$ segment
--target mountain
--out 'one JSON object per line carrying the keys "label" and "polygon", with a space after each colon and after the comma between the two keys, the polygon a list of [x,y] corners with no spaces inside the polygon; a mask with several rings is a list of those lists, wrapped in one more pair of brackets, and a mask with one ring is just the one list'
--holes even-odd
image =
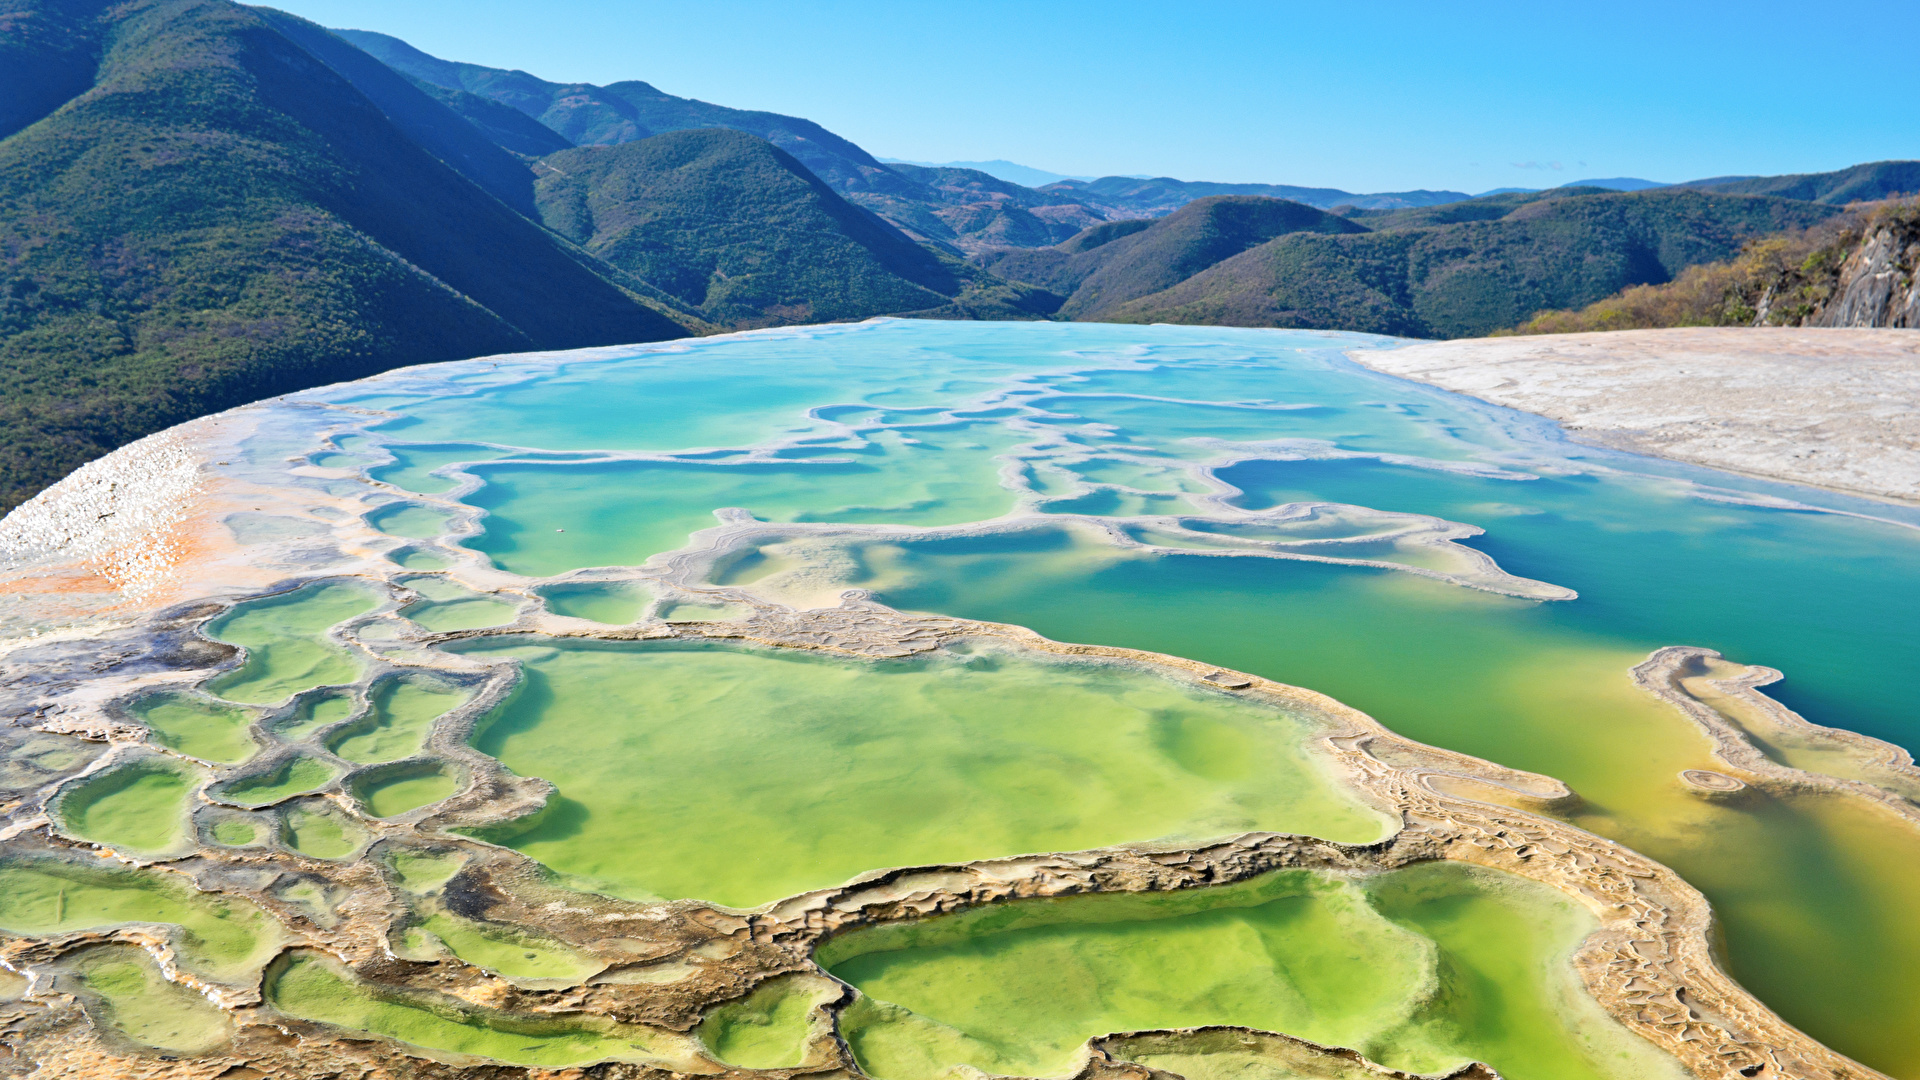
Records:
{"label": "mountain", "polygon": [[1383,208],[1433,205],[1470,198],[1465,193],[1446,191],[1417,191],[1363,195],[1335,189],[1265,184],[1235,184],[1177,180],[1169,177],[1149,178],[1107,176],[1090,182],[1067,181],[1045,186],[1039,190],[1073,197],[1130,216],[1160,216],[1196,199],[1220,195],[1244,195],[1284,199],[1324,209],[1340,206]]}
{"label": "mountain", "polygon": [[[0,136],[0,356],[0,502],[9,507],[83,462],[126,442],[198,415],[297,388],[363,376],[394,366],[498,352],[677,338],[687,330],[605,275],[589,255],[525,218],[465,174],[487,176],[500,162],[453,134],[444,107],[403,85],[384,88],[397,119],[297,41],[318,28],[221,0],[9,0],[7,19],[54,40],[54,48],[11,48],[2,78],[33,93],[7,93],[9,125]],[[456,161],[442,159],[407,134],[410,129]]]}
{"label": "mountain", "polygon": [[941,169],[963,169],[985,173],[998,179],[1031,188],[1068,180],[1091,181],[1095,177],[1063,174],[1035,168],[1002,159],[983,161],[954,161],[939,163],[881,157],[879,161],[891,165],[905,165]]}
{"label": "mountain", "polygon": [[1558,186],[1565,188],[1578,187],[1590,187],[1616,191],[1638,191],[1666,187],[1672,185],[1637,178],[1617,177],[1618,178],[1591,179],[1572,182]]}
{"label": "mountain", "polygon": [[1518,190],[1433,206],[1384,209],[1342,209],[1342,215],[1364,224],[1372,231],[1387,231],[1495,220],[1507,217],[1521,207],[1534,203],[1583,195],[1608,193],[1604,188],[1561,187],[1541,190]]}
{"label": "mountain", "polygon": [[765,140],[731,129],[696,129],[673,132],[619,145],[575,148],[546,157],[539,163],[538,203],[542,221],[604,260],[659,287],[716,325],[739,328],[776,323],[853,319],[942,307],[965,287],[952,266],[865,211],[850,205],[800,162]]}
{"label": "mountain", "polygon": [[1300,232],[1286,234],[1209,267],[1169,288],[1098,312],[1100,320],[1346,329],[1426,338],[1478,336],[1519,322],[1539,310],[1580,306],[1635,284],[1669,281],[1690,265],[1731,257],[1752,236],[1812,224],[1835,214],[1832,208],[1804,201],[1677,191],[1614,193],[1574,188],[1555,197],[1495,196],[1493,200],[1527,200],[1493,206],[1499,216],[1444,224],[1375,222],[1375,232],[1346,235]]}
{"label": "mountain", "polygon": [[1838,206],[1851,202],[1880,200],[1920,192],[1920,160],[1870,162],[1834,172],[1763,177],[1726,177],[1692,181],[1675,186],[1723,194],[1767,195],[1809,201]]}
{"label": "mountain", "polygon": [[414,80],[414,85],[453,111],[501,148],[523,157],[538,157],[572,147],[573,142],[511,106],[461,90],[450,89]]}
{"label": "mountain", "polygon": [[324,63],[381,111],[405,137],[523,215],[533,213],[533,177],[525,163],[483,133],[445,103],[423,93],[395,71],[317,25],[271,8],[254,8],[255,13],[307,53]]}
{"label": "mountain", "polygon": [[624,81],[604,86],[552,83],[529,74],[437,59],[397,38],[368,31],[346,29],[333,32],[405,75],[445,89],[463,91],[511,106],[577,145],[612,145],[660,133],[695,128],[728,128],[755,134],[788,152],[837,189],[913,194],[912,189],[897,174],[855,144],[808,120],[773,113],[735,109],[667,94],[642,81]]}
{"label": "mountain", "polygon": [[1361,233],[1364,227],[1304,204],[1262,197],[1226,195],[1198,199],[1158,220],[1108,223],[1092,227],[1057,247],[1033,251],[1000,251],[977,260],[1001,276],[1039,286],[1068,298],[1059,311],[1063,317],[1098,320],[1102,313],[1128,301],[1164,290],[1219,262],[1280,236],[1296,232]]}
{"label": "mountain", "polygon": [[981,171],[954,167],[923,167],[900,163],[891,167],[921,187],[921,195],[912,199],[869,192],[849,194],[849,198],[923,239],[945,243],[965,252],[1004,247],[1041,247],[1061,241],[1091,225],[1106,220],[1106,215],[1073,198],[1028,188]]}
{"label": "mountain", "polygon": [[1749,240],[1734,259],[1688,267],[1674,282],[1631,287],[1579,310],[1542,311],[1512,333],[1533,334],[1691,326],[1791,326],[1920,328],[1920,198],[1873,203],[1805,229],[1791,230]]}
{"label": "mountain", "polygon": [[[669,95],[641,81],[625,81],[604,86],[552,83],[523,72],[443,60],[390,36],[358,29],[334,32],[435,94],[465,94],[514,110],[572,145],[616,145],[660,133],[701,128],[726,128],[759,136],[792,155],[841,195],[886,219],[912,238],[963,252],[991,247],[1048,245],[1111,215],[1071,197],[1039,192],[976,169],[883,163],[858,146],[808,120],[772,113],[741,110]],[[470,107],[449,102],[482,129],[499,125]],[[497,138],[502,146],[533,156],[551,152]]]}

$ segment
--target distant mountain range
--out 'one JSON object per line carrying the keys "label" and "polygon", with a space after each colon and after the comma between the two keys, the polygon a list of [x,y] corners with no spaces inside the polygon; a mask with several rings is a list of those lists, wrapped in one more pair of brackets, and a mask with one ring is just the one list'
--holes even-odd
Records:
{"label": "distant mountain range", "polygon": [[1586,188],[1498,196],[1448,205],[1381,212],[1357,217],[1371,232],[1339,235],[1289,233],[1220,262],[1160,292],[1100,310],[1106,321],[1198,323],[1220,325],[1330,327],[1425,338],[1480,336],[1514,325],[1541,309],[1576,307],[1638,283],[1668,280],[1689,265],[1731,257],[1752,236],[1809,225],[1835,214],[1834,208],[1793,200],[1723,196],[1691,191],[1618,193]]}
{"label": "distant mountain range", "polygon": [[929,162],[885,157],[879,157],[883,163],[945,169],[964,169],[986,173],[998,179],[1029,187],[1038,187],[1067,180],[1091,181],[1097,177],[1056,173],[1005,160]]}
{"label": "distant mountain range", "polygon": [[1590,187],[1474,198],[1450,190],[1357,194],[1333,189],[1133,177],[1069,178],[1031,187],[971,166],[887,163],[809,120],[676,97],[641,81],[577,85],[433,57],[385,34],[328,30],[289,14],[218,0],[0,0],[0,508],[11,506],[83,462],[144,434],[245,401],[410,364],[499,352],[648,341],[748,327],[893,315],[946,318],[1059,318],[1309,326],[1431,336],[1485,333],[1549,308],[1568,309],[1735,254],[1746,238],[1826,220],[1842,203],[1920,189],[1920,162],[1887,162],[1811,176],[1718,178],[1629,194]]}

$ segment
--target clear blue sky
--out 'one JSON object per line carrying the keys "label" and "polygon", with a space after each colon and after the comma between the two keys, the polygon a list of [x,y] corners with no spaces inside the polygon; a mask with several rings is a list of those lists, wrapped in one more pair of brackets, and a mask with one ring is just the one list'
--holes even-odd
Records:
{"label": "clear blue sky", "polygon": [[1421,188],[1544,187],[1580,178],[1632,176],[1672,182],[1715,175],[1822,171],[1868,160],[1920,157],[1920,108],[1914,99],[1920,0],[1548,3],[1104,2],[690,0],[674,3],[593,0],[286,0],[276,5],[327,25],[390,32],[437,56],[523,70],[557,81],[647,80],[668,93],[807,117],[883,156],[933,161],[1002,158],[1063,173],[1169,175],[1189,179],[1333,186],[1360,192]]}

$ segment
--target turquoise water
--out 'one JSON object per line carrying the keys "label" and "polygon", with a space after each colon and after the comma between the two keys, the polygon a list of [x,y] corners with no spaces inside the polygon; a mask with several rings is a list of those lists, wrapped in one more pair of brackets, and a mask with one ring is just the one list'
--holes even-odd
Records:
{"label": "turquoise water", "polygon": [[[1920,932],[1909,915],[1920,845],[1910,830],[1827,803],[1707,804],[1678,788],[1675,770],[1710,766],[1705,742],[1675,713],[1632,688],[1626,670],[1662,644],[1704,645],[1787,673],[1776,695],[1811,718],[1920,748],[1920,715],[1910,685],[1920,662],[1920,532],[1888,521],[1728,502],[1698,486],[1898,517],[1912,512],[1567,445],[1543,423],[1353,367],[1338,352],[1391,344],[1370,336],[1204,328],[878,322],[547,359],[451,365],[318,393],[403,414],[371,430],[398,458],[388,475],[426,496],[452,489],[430,470],[459,463],[455,445],[473,444],[481,532],[465,542],[508,572],[544,577],[586,567],[639,564],[719,525],[730,508],[783,531],[726,584],[826,597],[856,586],[895,607],[1022,624],[1055,639],[1141,647],[1250,671],[1333,694],[1409,736],[1564,778],[1585,800],[1571,819],[1672,864],[1715,900],[1734,974],[1815,1037],[1892,1074],[1919,1077]],[[1466,542],[1517,575],[1577,590],[1578,600],[1531,602],[1393,570],[1216,554],[1140,521],[1118,534],[1162,545],[1148,550],[1101,538],[1130,515],[1177,515],[1210,536],[1244,532],[1260,513],[1292,501],[1327,501],[1436,517],[1486,530]],[[1106,520],[988,535],[966,524],[1069,512]],[[375,515],[379,528],[424,540],[440,510]]]}

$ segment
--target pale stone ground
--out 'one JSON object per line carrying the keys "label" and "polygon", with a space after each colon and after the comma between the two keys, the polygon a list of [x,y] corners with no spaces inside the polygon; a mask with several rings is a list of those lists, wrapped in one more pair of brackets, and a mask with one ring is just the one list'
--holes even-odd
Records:
{"label": "pale stone ground", "polygon": [[1580,441],[1712,467],[1911,503],[1920,503],[1920,331],[1908,329],[1684,328],[1457,340],[1347,353],[1361,365],[1556,420]]}

